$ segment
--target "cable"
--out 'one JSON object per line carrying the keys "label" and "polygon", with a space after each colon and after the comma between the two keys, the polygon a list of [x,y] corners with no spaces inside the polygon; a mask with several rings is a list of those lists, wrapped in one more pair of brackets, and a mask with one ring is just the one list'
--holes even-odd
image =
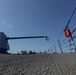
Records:
{"label": "cable", "polygon": [[61,43],[65,41],[67,38],[66,38],[62,40]]}
{"label": "cable", "polygon": [[62,46],[69,42],[69,41],[66,42],[61,45]]}
{"label": "cable", "polygon": [[76,5],[74,9],[74,10],[68,22],[67,23],[66,27],[68,27],[69,24],[75,12],[76,8]]}
{"label": "cable", "polygon": [[64,31],[63,30],[59,37],[59,40],[62,35]]}
{"label": "cable", "polygon": [[69,46],[70,46],[74,44],[69,44],[71,45],[68,45],[62,48],[63,49]]}
{"label": "cable", "polygon": [[70,48],[72,49],[63,50],[63,51],[74,50],[74,48]]}

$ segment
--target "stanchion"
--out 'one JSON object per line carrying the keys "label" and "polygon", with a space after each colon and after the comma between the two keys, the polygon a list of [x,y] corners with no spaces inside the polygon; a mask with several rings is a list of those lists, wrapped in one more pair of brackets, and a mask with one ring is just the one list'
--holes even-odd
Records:
{"label": "stanchion", "polygon": [[58,38],[58,41],[59,45],[62,55],[63,53],[62,48],[60,42]]}

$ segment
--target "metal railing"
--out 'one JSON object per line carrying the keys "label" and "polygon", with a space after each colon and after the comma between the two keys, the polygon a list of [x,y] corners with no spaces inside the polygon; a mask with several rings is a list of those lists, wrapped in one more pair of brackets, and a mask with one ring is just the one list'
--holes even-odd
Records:
{"label": "metal railing", "polygon": [[[65,37],[63,33],[62,34],[58,39],[53,46],[48,49],[49,52],[54,53],[55,52],[55,53],[62,53],[62,54],[66,52],[70,52],[71,54],[72,52],[76,52],[76,45],[75,45],[75,41],[76,41],[76,35],[72,36],[73,33],[76,32],[76,28],[74,29],[73,32],[71,32],[71,35],[69,37]],[[62,37],[63,35],[64,37]],[[62,38],[61,37],[62,37]]]}
{"label": "metal railing", "polygon": [[54,53],[62,53],[62,54],[66,52],[71,52],[69,53],[75,52],[76,54],[76,44],[75,46],[76,38],[75,40],[76,36],[76,33],[74,36],[73,33],[76,32],[76,28],[74,28],[71,32],[69,25],[70,22],[75,12],[76,8],[76,6],[70,18],[65,27],[67,27],[69,29],[70,33],[69,37],[65,37],[63,33],[65,32],[63,30],[61,34],[53,46],[48,49],[49,52]]}

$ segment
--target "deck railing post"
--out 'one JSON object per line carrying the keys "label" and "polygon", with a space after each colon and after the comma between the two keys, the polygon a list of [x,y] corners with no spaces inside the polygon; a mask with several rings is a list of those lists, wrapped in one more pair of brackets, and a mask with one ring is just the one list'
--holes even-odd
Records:
{"label": "deck railing post", "polygon": [[55,44],[54,45],[55,52],[57,52]]}
{"label": "deck railing post", "polygon": [[63,53],[62,48],[60,42],[58,38],[58,41],[59,45],[62,55]]}
{"label": "deck railing post", "polygon": [[52,54],[53,52],[53,48],[51,46]]}

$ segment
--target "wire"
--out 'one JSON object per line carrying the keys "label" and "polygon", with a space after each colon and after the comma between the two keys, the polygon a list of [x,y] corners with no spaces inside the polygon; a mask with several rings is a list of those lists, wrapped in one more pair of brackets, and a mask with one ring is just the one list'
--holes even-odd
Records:
{"label": "wire", "polygon": [[64,31],[63,30],[58,39],[60,39],[60,38],[62,35]]}
{"label": "wire", "polygon": [[72,49],[63,50],[63,51],[74,50],[74,48],[70,48]]}
{"label": "wire", "polygon": [[74,31],[75,33],[76,28],[71,32],[71,35]]}
{"label": "wire", "polygon": [[69,24],[75,12],[76,8],[76,5],[74,9],[74,10],[68,22],[67,23],[66,27],[68,27]]}
{"label": "wire", "polygon": [[61,45],[62,46],[69,42],[69,41],[66,42]]}
{"label": "wire", "polygon": [[68,45],[62,48],[63,49],[69,46],[70,46],[74,44],[69,44],[71,45]]}
{"label": "wire", "polygon": [[67,38],[66,38],[62,40],[61,43],[65,41]]}

